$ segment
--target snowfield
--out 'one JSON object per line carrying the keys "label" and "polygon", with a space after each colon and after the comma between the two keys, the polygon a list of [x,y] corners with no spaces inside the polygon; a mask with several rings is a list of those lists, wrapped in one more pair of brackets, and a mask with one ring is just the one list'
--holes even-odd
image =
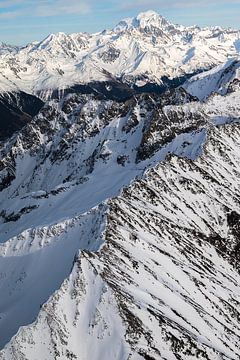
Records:
{"label": "snowfield", "polygon": [[[240,68],[238,40],[239,32],[232,29],[185,27],[172,24],[159,15],[150,11],[120,22],[113,30],[95,34],[58,34],[20,49],[3,44],[0,48],[0,86],[3,93],[12,91],[16,99],[20,99],[19,90],[38,95],[43,99],[48,99],[35,117],[0,145],[0,360],[196,360],[238,360],[240,352],[240,277],[239,273],[240,245]],[[119,79],[131,86],[161,82],[161,76],[174,77],[199,72],[180,86],[165,92],[132,93],[125,99],[112,99],[97,90],[89,94],[79,90],[66,93],[62,91],[75,84]],[[52,96],[55,89],[59,96]],[[109,83],[105,90],[111,91]]]}
{"label": "snowfield", "polygon": [[63,33],[51,34],[44,40],[32,43],[22,48],[0,46],[0,91],[23,91],[37,95],[44,99],[49,99],[55,90],[60,94],[66,89],[77,84],[87,84],[99,81],[113,82],[120,81],[124,83],[141,87],[149,83],[162,84],[164,76],[172,79],[205,70],[239,55],[239,30],[226,29],[219,27],[201,28],[197,26],[187,27],[172,24],[160,15],[152,11],[139,14],[137,17],[123,20],[113,30],[105,30],[97,34],[77,33],[68,35]]}
{"label": "snowfield", "polygon": [[[239,166],[240,129],[238,123],[210,128],[203,155],[197,160],[172,156],[165,161],[147,171],[142,180],[136,180],[131,186],[124,189],[119,196],[79,217],[55,226],[24,233],[4,243],[1,264],[3,268],[1,286],[5,301],[11,312],[5,312],[5,321],[15,327],[8,332],[17,330],[16,319],[23,324],[29,322],[36,313],[37,302],[51,291],[57,290],[41,308],[37,319],[32,325],[22,327],[0,354],[2,359],[38,359],[41,352],[42,359],[68,358],[85,359],[134,359],[144,359],[148,355],[156,359],[194,359],[198,357],[213,359],[237,359],[239,352],[239,304],[240,300],[238,267],[239,247],[239,188],[238,184]],[[8,265],[13,278],[10,287],[3,274],[8,278],[7,271]],[[63,281],[69,268],[62,267],[74,263],[69,277]],[[62,277],[61,289],[56,290]],[[3,315],[1,323],[6,328]],[[35,219],[34,209],[31,216]],[[57,207],[53,213],[57,216]],[[24,306],[29,310],[23,312]]]}

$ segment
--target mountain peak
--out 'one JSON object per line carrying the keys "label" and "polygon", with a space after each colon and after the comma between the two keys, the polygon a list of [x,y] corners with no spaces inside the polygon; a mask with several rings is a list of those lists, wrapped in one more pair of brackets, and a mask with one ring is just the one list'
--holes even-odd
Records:
{"label": "mountain peak", "polygon": [[144,29],[148,27],[160,28],[160,29],[168,27],[171,25],[165,18],[156,12],[151,10],[150,10],[143,12],[139,13],[136,17],[128,18],[125,19],[119,22],[119,24],[115,27],[114,31],[121,31],[128,30],[136,28]]}
{"label": "mountain peak", "polygon": [[152,19],[154,17],[163,17],[160,14],[155,11],[151,10],[147,10],[147,11],[142,12],[137,15],[136,17],[140,19],[141,18],[148,19]]}
{"label": "mountain peak", "polygon": [[66,34],[62,32],[60,32],[53,34],[55,33],[50,34],[41,41],[36,44],[34,44],[34,50],[36,50],[36,48],[39,50],[47,49],[55,44],[60,44],[64,42],[66,40],[67,36]]}

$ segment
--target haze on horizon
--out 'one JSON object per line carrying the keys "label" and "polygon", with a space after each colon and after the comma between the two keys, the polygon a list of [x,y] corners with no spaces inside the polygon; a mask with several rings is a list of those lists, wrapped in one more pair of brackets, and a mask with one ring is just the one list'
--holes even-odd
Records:
{"label": "haze on horizon", "polygon": [[166,4],[166,0],[123,0],[121,3],[113,0],[104,0],[100,2],[96,0],[37,0],[0,0],[0,41],[18,45],[24,45],[35,40],[41,40],[50,33],[62,32],[69,33],[86,31],[92,33],[113,27],[122,19],[128,17],[136,16],[139,12],[151,9],[166,17],[169,21],[187,26],[196,24],[200,26],[213,26],[217,25],[225,27],[239,28],[240,0],[200,0],[196,1],[192,0],[169,0]]}

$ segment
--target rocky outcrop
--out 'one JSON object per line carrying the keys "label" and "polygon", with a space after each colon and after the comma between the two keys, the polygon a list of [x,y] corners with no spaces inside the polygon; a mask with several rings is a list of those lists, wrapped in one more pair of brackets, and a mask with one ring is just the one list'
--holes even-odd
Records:
{"label": "rocky outcrop", "polygon": [[1,115],[0,128],[0,141],[8,140],[12,135],[16,132],[23,128],[26,124],[30,122],[35,115],[39,112],[43,105],[42,101],[36,97],[26,93],[22,92],[14,93],[2,94],[0,97],[0,111]]}
{"label": "rocky outcrop", "polygon": [[76,258],[70,277],[64,281],[61,287],[41,309],[38,318],[32,325],[22,328],[1,353],[0,358],[5,360],[14,358],[35,360],[40,352],[43,359],[101,359],[159,359],[238,359],[240,330],[239,323],[239,237],[238,233],[240,208],[238,184],[240,159],[240,128],[238,123],[211,129],[202,158],[195,161],[174,156],[147,172],[144,178],[124,189],[120,196],[108,202],[107,220],[104,232],[104,245],[98,252],[84,251]]}
{"label": "rocky outcrop", "polygon": [[239,258],[240,204],[239,200],[240,136],[239,113],[240,94],[238,88],[223,95],[215,93],[202,103],[181,88],[163,95],[142,94],[121,102],[107,99],[95,94],[69,94],[60,100],[55,99],[45,104],[36,117],[2,146],[0,168],[1,191],[0,196],[0,335],[0,360],[39,360],[64,359],[119,360],[164,359],[185,360],[189,359],[228,360],[238,359],[240,330],[239,323]]}

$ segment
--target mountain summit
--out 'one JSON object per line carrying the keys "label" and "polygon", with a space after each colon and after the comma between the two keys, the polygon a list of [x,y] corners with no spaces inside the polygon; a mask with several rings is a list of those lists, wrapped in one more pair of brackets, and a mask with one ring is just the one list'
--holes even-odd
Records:
{"label": "mountain summit", "polygon": [[95,86],[95,82],[124,84],[132,88],[142,88],[147,84],[152,84],[165,89],[171,82],[175,83],[203,70],[207,69],[224,62],[230,57],[235,57],[239,52],[239,40],[240,32],[236,30],[216,28],[185,27],[172,24],[155,12],[150,11],[141,13],[136,17],[123,20],[112,30],[94,34],[78,33],[69,35],[62,33],[52,34],[42,41],[33,43],[23,48],[6,51],[5,47],[0,48],[0,60],[1,64],[0,79],[0,92],[15,91],[22,91],[36,95],[43,99],[47,99],[60,90],[64,91],[79,84]]}
{"label": "mountain summit", "polygon": [[129,18],[125,19],[119,22],[119,23],[114,29],[114,31],[122,31],[129,30],[134,28],[145,29],[149,29],[149,30],[154,28],[163,29],[168,29],[171,24],[163,17],[156,12],[154,11],[148,10],[150,11],[143,12],[136,16],[137,17]]}

